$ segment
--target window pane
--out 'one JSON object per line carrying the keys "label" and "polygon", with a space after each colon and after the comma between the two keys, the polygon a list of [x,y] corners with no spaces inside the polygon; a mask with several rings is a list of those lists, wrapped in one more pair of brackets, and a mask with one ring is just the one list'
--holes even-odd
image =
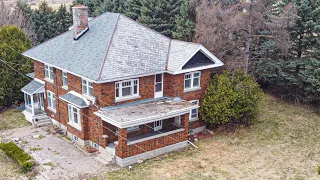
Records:
{"label": "window pane", "polygon": [[137,94],[138,87],[136,86],[138,85],[134,85],[134,94]]}
{"label": "window pane", "polygon": [[49,73],[46,66],[45,67],[45,78],[49,78]]}
{"label": "window pane", "polygon": [[88,82],[89,87],[93,87],[93,83],[92,82]]}
{"label": "window pane", "polygon": [[162,83],[157,83],[155,87],[155,92],[157,92],[162,91]]}
{"label": "window pane", "polygon": [[87,94],[87,88],[85,84],[83,84],[82,88],[82,92],[83,94]]}
{"label": "window pane", "polygon": [[192,119],[197,118],[197,114],[192,114],[191,117]]}
{"label": "window pane", "polygon": [[49,96],[49,92],[48,95],[48,107],[52,107],[51,101],[51,97]]}
{"label": "window pane", "polygon": [[199,78],[194,78],[193,82],[193,86],[196,87],[200,86],[199,85]]}
{"label": "window pane", "polygon": [[131,94],[131,87],[125,87],[127,88],[122,88],[122,96],[130,96]]}
{"label": "window pane", "polygon": [[92,96],[93,96],[93,88],[91,87],[89,87],[89,94],[87,95]]}
{"label": "window pane", "polygon": [[73,113],[74,117],[74,123],[78,124],[78,114],[77,113]]}
{"label": "window pane", "polygon": [[197,113],[197,109],[192,109],[192,114],[193,114]]}
{"label": "window pane", "polygon": [[156,77],[156,82],[162,82],[162,74],[157,74]]}
{"label": "window pane", "polygon": [[116,89],[116,97],[119,97],[119,89]]}
{"label": "window pane", "polygon": [[194,73],[194,77],[199,77],[200,73]]}
{"label": "window pane", "polygon": [[187,80],[185,80],[185,89],[192,87],[191,86],[191,80],[189,79]]}
{"label": "window pane", "polygon": [[55,99],[52,99],[52,107],[55,111],[56,107],[56,103]]}

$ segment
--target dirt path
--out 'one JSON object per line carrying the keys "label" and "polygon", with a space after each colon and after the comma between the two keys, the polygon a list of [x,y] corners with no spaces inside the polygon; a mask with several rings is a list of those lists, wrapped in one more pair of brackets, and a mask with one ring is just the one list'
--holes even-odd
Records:
{"label": "dirt path", "polygon": [[198,143],[199,150],[192,149],[177,153],[173,153],[153,159],[142,164],[136,165],[131,170],[125,169],[118,171],[101,175],[99,179],[205,179],[320,179],[317,169],[320,164],[320,115],[301,107],[294,107],[268,96],[267,97],[262,112],[257,123],[249,128],[246,127],[240,128],[234,133],[217,133],[214,138],[205,140]]}

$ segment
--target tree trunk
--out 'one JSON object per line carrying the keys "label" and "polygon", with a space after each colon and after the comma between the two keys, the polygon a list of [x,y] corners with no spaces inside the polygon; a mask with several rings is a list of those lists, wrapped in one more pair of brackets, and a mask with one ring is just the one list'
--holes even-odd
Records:
{"label": "tree trunk", "polygon": [[250,49],[252,38],[252,12],[253,4],[253,0],[250,0],[249,12],[249,16],[248,29],[247,28],[248,33],[247,38],[245,43],[245,47],[244,64],[244,73],[247,74],[248,74],[249,65],[250,57]]}

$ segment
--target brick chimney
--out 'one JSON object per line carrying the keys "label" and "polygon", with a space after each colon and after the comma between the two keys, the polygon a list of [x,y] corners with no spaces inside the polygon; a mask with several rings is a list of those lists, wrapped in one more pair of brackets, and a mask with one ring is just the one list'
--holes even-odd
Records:
{"label": "brick chimney", "polygon": [[79,4],[72,7],[73,21],[74,36],[74,40],[76,40],[80,38],[85,32],[89,30],[88,23],[88,7],[82,4]]}

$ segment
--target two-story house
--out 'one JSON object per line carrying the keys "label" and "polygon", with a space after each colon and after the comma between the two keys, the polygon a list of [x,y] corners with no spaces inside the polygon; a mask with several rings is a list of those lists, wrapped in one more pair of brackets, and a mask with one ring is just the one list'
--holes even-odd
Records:
{"label": "two-story house", "polygon": [[200,44],[180,41],[171,39],[121,14],[115,13],[105,13],[88,22],[87,6],[79,5],[73,8],[73,26],[69,31],[47,41],[26,51],[23,55],[34,60],[34,74],[28,74],[35,79],[23,88],[26,108],[23,112],[28,120],[38,127],[49,122],[57,125],[69,135],[72,140],[83,146],[92,146],[100,151],[100,158],[113,156],[117,164],[124,166],[134,163],[141,159],[148,158],[187,146],[189,135],[205,130],[205,126],[198,111],[203,96],[210,80],[210,75],[214,69],[224,64]]}

